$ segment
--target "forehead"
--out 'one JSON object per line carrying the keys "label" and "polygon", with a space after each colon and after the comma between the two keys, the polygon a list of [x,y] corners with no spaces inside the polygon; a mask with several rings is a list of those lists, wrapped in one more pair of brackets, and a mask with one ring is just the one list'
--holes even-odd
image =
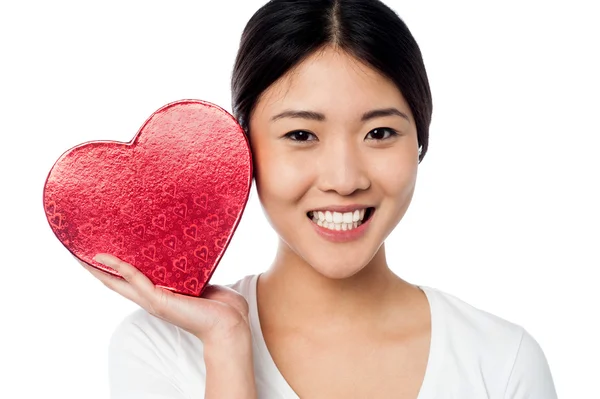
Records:
{"label": "forehead", "polygon": [[326,48],[311,55],[269,87],[262,95],[257,103],[255,110],[256,114],[268,117],[285,109],[308,109],[323,112],[332,116],[338,115],[346,117],[350,114],[359,115],[372,108],[398,107],[408,112],[408,107],[398,87],[389,79],[376,70],[350,55],[340,50]]}

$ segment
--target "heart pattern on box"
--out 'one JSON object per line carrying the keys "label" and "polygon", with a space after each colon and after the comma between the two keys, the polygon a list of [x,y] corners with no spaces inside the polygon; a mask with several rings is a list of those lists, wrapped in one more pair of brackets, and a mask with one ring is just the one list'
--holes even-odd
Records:
{"label": "heart pattern on box", "polygon": [[252,159],[248,142],[243,130],[231,115],[216,105],[201,100],[182,100],[164,106],[152,115],[129,143],[98,141],[81,144],[65,152],[51,169],[44,187],[44,208],[49,225],[56,236],[70,252],[83,261],[106,272],[119,276],[115,270],[92,260],[96,253],[110,253],[134,265],[156,284],[182,294],[198,296],[209,281],[233,236],[247,202],[252,180]]}

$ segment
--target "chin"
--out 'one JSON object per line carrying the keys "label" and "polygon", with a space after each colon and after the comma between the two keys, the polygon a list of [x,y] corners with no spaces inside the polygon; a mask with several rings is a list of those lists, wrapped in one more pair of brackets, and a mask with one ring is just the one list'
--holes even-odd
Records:
{"label": "chin", "polygon": [[312,261],[310,259],[306,259],[307,262],[314,271],[323,276],[330,279],[339,280],[349,278],[362,271],[368,264],[368,259],[360,260],[359,257],[351,257],[347,256],[344,258],[337,258],[334,262],[326,259],[332,259],[332,257],[323,256],[316,260]]}
{"label": "chin", "polygon": [[[306,234],[301,234],[298,238],[298,244],[293,251],[313,270],[320,275],[329,279],[338,280],[350,278],[364,270],[374,258],[381,248],[381,244],[377,238],[379,237],[377,226],[370,226],[371,228],[366,235],[354,241],[343,243],[334,243],[317,236],[315,240],[299,240],[300,237],[304,238],[309,237],[314,238],[314,232],[309,230]],[[312,231],[314,226],[310,226]]]}
{"label": "chin", "polygon": [[361,271],[364,266],[356,267],[348,267],[348,264],[344,267],[331,267],[331,265],[322,268],[317,265],[312,265],[313,269],[318,273],[324,277],[334,280],[341,280],[349,278]]}

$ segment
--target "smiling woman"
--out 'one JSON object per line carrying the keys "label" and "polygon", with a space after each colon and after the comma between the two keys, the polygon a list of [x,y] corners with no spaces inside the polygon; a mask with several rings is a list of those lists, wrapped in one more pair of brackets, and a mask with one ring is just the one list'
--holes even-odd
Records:
{"label": "smiling woman", "polygon": [[419,165],[427,151],[432,102],[427,76],[418,45],[406,26],[393,11],[378,0],[335,0],[293,1],[273,0],[256,12],[244,30],[232,80],[234,113],[250,139],[255,165],[256,188],[267,218],[280,238],[276,257],[266,272],[246,277],[228,287],[209,287],[202,298],[182,297],[157,288],[131,266],[105,254],[97,259],[119,270],[126,281],[116,281],[90,268],[100,280],[145,308],[129,316],[114,333],[110,348],[110,379],[113,398],[408,398],[412,399],[475,398],[551,399],[556,397],[552,377],[542,349],[523,327],[473,307],[443,291],[407,282],[392,272],[386,260],[385,240],[403,218],[413,198]]}
{"label": "smiling woman", "polygon": [[[385,268],[382,243],[404,215],[414,192],[418,162],[418,139],[412,111],[398,87],[382,74],[347,53],[342,47],[326,46],[307,57],[289,73],[283,76],[265,90],[255,105],[249,121],[249,134],[256,165],[255,175],[259,197],[272,225],[286,244],[284,249],[291,254],[284,262],[288,270],[290,263],[306,263],[320,275],[340,279],[352,277],[378,256],[380,261],[374,262],[372,269]],[[348,230],[356,211],[370,217],[358,227]],[[321,225],[312,222],[315,210],[324,216]],[[267,281],[270,273],[265,273],[263,281]],[[312,212],[312,217],[307,220],[306,215]]]}

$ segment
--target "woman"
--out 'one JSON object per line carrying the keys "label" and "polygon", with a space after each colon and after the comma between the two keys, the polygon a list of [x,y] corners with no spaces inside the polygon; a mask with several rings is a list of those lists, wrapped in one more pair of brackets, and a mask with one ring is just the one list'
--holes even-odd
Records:
{"label": "woman", "polygon": [[229,287],[209,286],[201,299],[182,296],[156,287],[135,268],[105,253],[95,259],[121,272],[124,281],[83,265],[107,286],[144,308],[128,317],[114,333],[110,348],[110,376],[112,396],[116,398],[450,398],[510,398],[547,399],[556,397],[550,370],[540,346],[522,327],[475,308],[440,290],[408,283],[390,271],[386,261],[384,240],[401,220],[412,200],[419,163],[427,152],[432,103],[427,77],[420,51],[409,30],[393,11],[377,0],[337,0],[293,1],[273,0],[253,15],[243,34],[232,77],[233,113],[248,133],[254,157],[257,192],[268,219],[280,237],[278,252],[269,270],[259,275],[246,277]]}

